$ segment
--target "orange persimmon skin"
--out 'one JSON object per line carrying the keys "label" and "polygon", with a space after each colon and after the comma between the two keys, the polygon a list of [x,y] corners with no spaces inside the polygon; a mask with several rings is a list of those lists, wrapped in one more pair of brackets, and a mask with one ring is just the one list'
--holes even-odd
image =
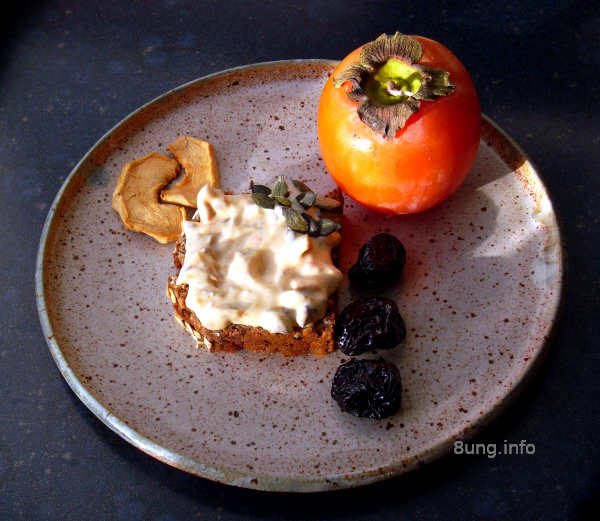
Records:
{"label": "orange persimmon skin", "polygon": [[349,82],[337,89],[331,80],[349,64],[359,60],[360,48],[349,54],[335,69],[325,84],[319,103],[317,122],[319,143],[326,168],[343,191],[362,205],[379,212],[393,214],[409,214],[426,210],[442,202],[455,192],[466,177],[474,162],[479,147],[481,118],[479,99],[473,83],[466,69],[451,51],[436,41],[419,36],[412,36],[421,43],[423,54],[419,64],[446,70],[455,89],[450,95],[431,101],[422,101],[419,109],[396,134],[394,138],[389,140],[376,133],[359,119],[357,112],[358,102],[351,101],[346,94],[350,87]]}

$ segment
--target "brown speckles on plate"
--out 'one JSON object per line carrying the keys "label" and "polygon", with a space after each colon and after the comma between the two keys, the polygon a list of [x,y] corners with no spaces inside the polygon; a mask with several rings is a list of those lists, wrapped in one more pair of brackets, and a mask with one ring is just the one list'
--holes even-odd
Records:
{"label": "brown speckles on plate", "polygon": [[[111,130],[76,167],[53,204],[43,233],[37,267],[38,305],[42,324],[57,365],[77,395],[107,425],[142,450],[174,466],[211,479],[240,486],[273,490],[308,491],[356,486],[410,470],[446,451],[455,438],[472,432],[499,407],[536,361],[553,322],[561,290],[562,264],[559,236],[551,204],[535,169],[515,144],[487,119],[483,119],[483,138],[475,168],[462,188],[449,201],[421,215],[387,218],[370,213],[348,200],[340,264],[346,268],[354,262],[358,247],[376,232],[385,230],[400,237],[407,249],[406,273],[400,284],[385,293],[397,300],[410,332],[403,348],[384,354],[399,365],[403,379],[404,407],[396,416],[382,422],[351,417],[341,412],[329,397],[331,377],[344,356],[285,358],[248,353],[214,354],[196,350],[193,340],[175,322],[165,289],[168,273],[172,273],[171,246],[159,245],[146,236],[124,230],[116,213],[110,210],[110,199],[122,164],[165,146],[183,133],[210,140],[215,147],[225,189],[247,191],[249,178],[268,184],[277,174],[302,179],[319,192],[328,192],[334,185],[323,168],[316,136],[315,115],[320,90],[333,64],[325,61],[291,61],[245,67],[194,81],[148,104]],[[341,290],[342,304],[352,296],[346,285]]]}

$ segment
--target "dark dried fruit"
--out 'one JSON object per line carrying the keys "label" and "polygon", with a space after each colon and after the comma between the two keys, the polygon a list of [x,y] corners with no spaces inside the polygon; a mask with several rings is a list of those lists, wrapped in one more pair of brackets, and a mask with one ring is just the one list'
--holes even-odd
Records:
{"label": "dark dried fruit", "polygon": [[369,286],[374,287],[379,287],[383,285],[388,285],[399,277],[405,264],[406,258],[406,252],[404,247],[400,241],[393,235],[385,233],[381,233],[374,236],[365,244],[360,249],[357,261],[349,270],[349,277],[351,282],[355,285],[363,287]]}
{"label": "dark dried fruit", "polygon": [[396,347],[406,337],[406,328],[403,320],[394,301],[383,297],[371,297],[354,301],[345,307],[336,321],[335,330],[335,338],[338,348],[344,353],[351,356],[358,355],[373,349],[390,349]]}
{"label": "dark dried fruit", "polygon": [[338,404],[342,411],[347,412],[355,416],[377,419],[381,419],[392,415],[399,410],[401,403],[401,380],[399,371],[393,363],[380,359],[376,360],[370,359],[353,359],[338,367],[332,381],[331,396]]}

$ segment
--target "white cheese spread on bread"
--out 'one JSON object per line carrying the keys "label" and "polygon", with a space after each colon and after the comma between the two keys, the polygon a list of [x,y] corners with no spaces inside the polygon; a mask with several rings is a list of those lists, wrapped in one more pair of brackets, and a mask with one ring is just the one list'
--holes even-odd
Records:
{"label": "white cheese spread on bread", "polygon": [[289,230],[280,206],[268,210],[253,203],[250,194],[228,195],[206,184],[198,191],[196,213],[193,220],[182,222],[186,245],[185,259],[177,279],[177,285],[188,284],[186,306],[194,312],[204,327],[217,331],[233,324],[261,327],[273,333],[288,333],[296,326],[304,327],[321,319],[326,314],[328,298],[337,290],[343,275],[334,265],[331,256],[332,248],[338,245],[341,237],[338,231],[324,237],[314,237]]}

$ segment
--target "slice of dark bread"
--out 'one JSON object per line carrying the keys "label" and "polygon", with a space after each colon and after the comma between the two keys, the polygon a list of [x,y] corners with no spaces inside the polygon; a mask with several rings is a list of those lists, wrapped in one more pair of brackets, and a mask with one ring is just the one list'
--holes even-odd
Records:
{"label": "slice of dark bread", "polygon": [[[335,350],[334,331],[337,301],[335,295],[329,298],[326,315],[319,321],[303,328],[297,327],[288,333],[272,333],[260,327],[232,324],[220,330],[211,330],[204,327],[196,315],[185,304],[188,288],[187,284],[177,285],[177,273],[168,277],[167,293],[175,309],[175,318],[197,341],[199,348],[204,348],[210,351],[237,351],[242,349],[265,353],[279,353],[285,355],[325,355]],[[173,255],[174,263],[178,274],[183,264],[185,256],[185,236],[182,235],[177,241]],[[341,222],[343,210],[343,197],[341,191],[335,190],[327,195],[338,200],[342,203],[336,210],[325,212],[328,218]],[[338,258],[335,250],[333,254],[334,261]]]}

